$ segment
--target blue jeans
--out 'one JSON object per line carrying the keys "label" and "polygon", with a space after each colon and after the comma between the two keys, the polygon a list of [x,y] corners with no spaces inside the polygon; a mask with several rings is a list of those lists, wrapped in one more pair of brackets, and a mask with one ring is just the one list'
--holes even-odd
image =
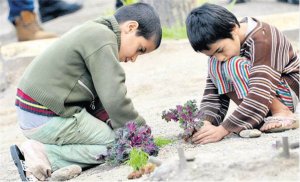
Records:
{"label": "blue jeans", "polygon": [[9,13],[8,20],[13,23],[14,22],[16,17],[19,16],[21,11],[33,11],[34,9],[34,0],[8,0],[9,7],[10,9]]}

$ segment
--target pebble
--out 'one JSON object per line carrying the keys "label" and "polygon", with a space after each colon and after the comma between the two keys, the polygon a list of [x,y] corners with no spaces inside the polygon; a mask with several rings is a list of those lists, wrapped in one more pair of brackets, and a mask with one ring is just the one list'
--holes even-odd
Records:
{"label": "pebble", "polygon": [[54,181],[65,181],[73,178],[77,176],[82,172],[82,168],[80,166],[76,165],[69,165],[71,166],[67,166],[59,169],[55,171],[51,174],[51,179],[49,180]]}
{"label": "pebble", "polygon": [[247,138],[253,138],[260,137],[262,133],[260,130],[256,129],[252,129],[248,130],[242,130],[239,134],[240,137]]}

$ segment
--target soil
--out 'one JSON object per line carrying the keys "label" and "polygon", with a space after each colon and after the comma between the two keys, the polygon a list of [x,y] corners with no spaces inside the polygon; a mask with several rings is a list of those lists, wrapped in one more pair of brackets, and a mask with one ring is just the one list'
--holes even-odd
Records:
{"label": "soil", "polygon": [[[291,150],[291,157],[288,159],[281,156],[283,150],[273,148],[272,145],[276,140],[281,140],[282,136],[288,136],[291,143],[299,142],[299,129],[287,131],[279,133],[263,134],[260,138],[245,139],[233,134],[229,136],[217,143],[202,145],[198,145],[186,144],[176,138],[182,131],[179,127],[178,123],[167,123],[161,119],[161,115],[162,111],[184,103],[188,100],[194,99],[200,102],[203,92],[207,71],[207,57],[200,54],[195,53],[190,46],[187,40],[176,40],[172,41],[164,41],[159,49],[147,55],[140,56],[135,63],[122,63],[127,77],[126,84],[128,88],[128,94],[132,99],[135,106],[139,113],[144,116],[148,123],[152,128],[154,137],[160,136],[166,138],[175,139],[175,142],[162,148],[159,153],[158,158],[167,164],[168,162],[173,161],[177,158],[177,147],[183,147],[186,154],[195,156],[196,160],[192,164],[190,169],[183,179],[210,181],[299,181],[299,148]],[[0,150],[1,163],[0,170],[0,181],[15,181],[20,180],[18,173],[9,154],[9,148],[11,144],[16,144],[20,145],[25,139],[18,126],[14,104],[15,93],[17,83],[26,65],[24,65],[16,69],[10,71],[10,87],[4,92],[0,93],[0,119],[1,123],[0,134],[1,141]],[[115,167],[104,164],[82,172],[83,173],[71,181],[97,181],[101,180],[112,181],[127,180],[127,175],[132,171],[129,166],[123,165]],[[233,104],[230,107],[229,114],[237,106]],[[140,180],[150,180],[149,176],[145,175]],[[165,179],[174,180],[174,176],[170,176]]]}

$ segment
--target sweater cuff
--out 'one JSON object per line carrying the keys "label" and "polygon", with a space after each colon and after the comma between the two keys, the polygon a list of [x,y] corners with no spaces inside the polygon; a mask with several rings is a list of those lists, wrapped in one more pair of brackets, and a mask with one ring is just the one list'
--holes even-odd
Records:
{"label": "sweater cuff", "polygon": [[203,121],[208,121],[214,125],[217,125],[217,122],[216,122],[214,117],[209,115],[207,115],[203,117]]}
{"label": "sweater cuff", "polygon": [[230,122],[227,120],[225,120],[225,121],[220,124],[227,130],[227,131],[237,133],[237,134],[241,132],[241,131],[245,129],[242,127],[240,127],[236,125],[231,122]]}

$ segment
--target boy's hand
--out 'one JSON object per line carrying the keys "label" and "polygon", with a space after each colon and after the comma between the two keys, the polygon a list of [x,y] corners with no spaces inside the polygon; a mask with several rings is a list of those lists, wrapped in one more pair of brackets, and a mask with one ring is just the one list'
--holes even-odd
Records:
{"label": "boy's hand", "polygon": [[192,137],[192,142],[194,142],[196,144],[204,144],[211,143],[219,141],[224,138],[224,137],[230,133],[222,126],[221,125],[217,127],[213,125],[209,122],[208,121],[204,121],[204,126],[201,127],[200,130],[195,133]]}

